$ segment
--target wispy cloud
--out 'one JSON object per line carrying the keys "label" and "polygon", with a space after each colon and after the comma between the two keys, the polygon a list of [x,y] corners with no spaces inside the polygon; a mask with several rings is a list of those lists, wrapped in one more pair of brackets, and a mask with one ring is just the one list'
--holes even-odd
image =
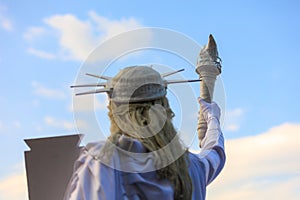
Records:
{"label": "wispy cloud", "polygon": [[60,89],[56,89],[48,88],[39,83],[39,82],[34,81],[30,84],[32,85],[34,94],[35,94],[42,97],[46,98],[55,99],[64,99],[66,98],[66,94],[61,90]]}
{"label": "wispy cloud", "polygon": [[77,112],[94,111],[99,110],[106,109],[108,104],[108,97],[101,95],[96,96],[94,95],[84,95],[80,96],[74,96],[73,99],[72,105],[70,106],[70,110],[73,112]]}
{"label": "wispy cloud", "polygon": [[0,180],[0,199],[19,200],[27,200],[27,188],[26,177],[24,172],[20,173],[15,173],[8,176]]}
{"label": "wispy cloud", "polygon": [[0,136],[1,134],[5,135],[9,135],[7,134],[11,135],[12,131],[10,130],[13,130],[20,129],[22,126],[20,121],[16,120],[14,121],[10,121],[8,122],[4,121],[0,121]]}
{"label": "wispy cloud", "polygon": [[224,128],[225,131],[238,131],[240,128],[241,123],[243,118],[243,116],[245,112],[243,109],[239,108],[237,108],[230,110],[226,111],[225,115]]}
{"label": "wispy cloud", "polygon": [[27,52],[38,57],[46,59],[54,59],[58,57],[55,54],[51,53],[41,50],[39,50],[31,47],[27,49]]}
{"label": "wispy cloud", "polygon": [[46,116],[44,119],[45,124],[48,126],[49,126],[62,129],[64,130],[73,131],[75,128],[75,126],[73,122],[65,120],[57,119],[53,117],[49,116]]}
{"label": "wispy cloud", "polygon": [[[51,116],[46,116],[45,115],[44,120],[45,125],[50,127],[57,128],[63,131],[75,131],[77,127],[78,128],[83,128],[87,126],[85,121],[81,120],[77,120],[75,125],[75,122],[70,120],[59,119]],[[40,128],[42,129],[43,128],[39,126],[39,128]]]}
{"label": "wispy cloud", "polygon": [[[278,200],[287,199],[292,200],[296,200],[300,198],[300,189],[299,191],[300,179],[299,175],[300,163],[299,149],[300,143],[300,124],[293,124],[287,123],[276,127],[272,128],[266,132],[258,135],[228,140],[225,145],[226,145],[227,162],[224,169],[216,180],[208,188],[207,199],[216,200],[222,199],[225,200],[253,200],[251,199],[263,200],[267,199]],[[0,180],[0,199],[20,200],[27,199],[26,177],[24,173],[14,173]],[[47,120],[50,124],[55,124],[57,120],[49,117]]]}
{"label": "wispy cloud", "polygon": [[25,32],[23,36],[25,40],[26,39],[28,41],[32,41],[36,39],[38,37],[43,37],[47,32],[47,30],[45,28],[41,27],[32,27],[28,28],[26,32]]}
{"label": "wispy cloud", "polygon": [[0,5],[0,27],[4,30],[8,31],[12,31],[13,30],[13,26],[11,20],[7,17],[5,13],[7,9],[8,8],[2,5]]}
{"label": "wispy cloud", "polygon": [[[55,15],[45,18],[43,27],[30,27],[24,34],[24,39],[28,41],[31,45],[28,49],[29,53],[40,57],[49,59],[58,58],[64,60],[83,60],[99,45],[101,41],[125,31],[140,27],[143,25],[134,18],[125,18],[118,20],[112,20],[99,15],[96,12],[92,11],[88,13],[88,18],[84,20],[79,19],[74,14]],[[46,51],[47,47],[38,50],[34,47],[33,42],[37,35],[44,38],[45,41],[50,38],[54,40],[53,43],[57,45],[55,54]],[[134,44],[134,37],[123,44],[118,44],[118,48],[121,48]],[[107,51],[96,57],[99,59],[108,58],[111,54]],[[143,35],[145,41],[149,35]]]}
{"label": "wispy cloud", "polygon": [[300,141],[300,125],[287,123],[273,128],[266,132],[258,135],[229,140],[226,143],[227,162],[223,171],[217,179],[209,188],[208,195],[208,199],[240,200],[241,199],[245,200],[256,199],[260,200],[271,199],[275,200],[288,199],[295,200],[300,198],[300,192],[299,188],[300,182],[299,174],[300,164],[300,155],[299,151]]}

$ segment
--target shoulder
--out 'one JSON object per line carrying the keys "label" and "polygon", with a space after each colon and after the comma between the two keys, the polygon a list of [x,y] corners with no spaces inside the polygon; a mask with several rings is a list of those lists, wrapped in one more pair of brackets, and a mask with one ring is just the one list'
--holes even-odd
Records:
{"label": "shoulder", "polygon": [[105,143],[105,141],[98,141],[96,142],[91,142],[82,147],[78,157],[75,163],[75,168],[77,168],[83,163],[88,162],[94,159],[100,152]]}
{"label": "shoulder", "polygon": [[101,150],[105,143],[105,141],[97,141],[95,142],[91,142],[87,144],[84,148],[84,150],[88,151],[93,154],[95,153],[99,153],[100,149]]}

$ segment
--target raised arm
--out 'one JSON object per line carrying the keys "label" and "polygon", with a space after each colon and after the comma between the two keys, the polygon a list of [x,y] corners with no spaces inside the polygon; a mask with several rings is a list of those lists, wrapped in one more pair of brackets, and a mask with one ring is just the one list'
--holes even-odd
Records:
{"label": "raised arm", "polygon": [[220,117],[220,108],[215,102],[209,103],[200,98],[198,98],[202,110],[203,116],[207,123],[207,130],[204,139],[200,141],[200,145],[202,149],[201,153],[198,155],[205,167],[206,177],[206,183],[207,185],[212,182],[219,173],[220,173],[224,166],[226,158],[224,148],[224,138],[221,130],[219,121]]}

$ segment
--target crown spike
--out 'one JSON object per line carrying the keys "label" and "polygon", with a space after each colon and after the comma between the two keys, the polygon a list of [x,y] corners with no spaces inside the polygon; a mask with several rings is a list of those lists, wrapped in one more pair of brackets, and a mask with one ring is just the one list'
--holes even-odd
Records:
{"label": "crown spike", "polygon": [[185,70],[183,69],[179,69],[181,70],[173,71],[174,72],[169,72],[161,74],[161,76],[165,78],[166,77],[174,74]]}
{"label": "crown spike", "polygon": [[109,92],[111,90],[109,89],[96,89],[98,90],[93,90],[85,92],[80,93],[76,93],[76,96],[89,94],[93,94],[105,92]]}
{"label": "crown spike", "polygon": [[84,87],[99,87],[104,86],[102,87],[106,86],[107,83],[97,83],[95,84],[90,84],[76,85],[70,86],[71,88]]}
{"label": "crown spike", "polygon": [[166,84],[168,85],[169,84],[182,83],[191,82],[195,82],[202,81],[200,79],[197,79],[193,80],[166,80]]}
{"label": "crown spike", "polygon": [[96,75],[88,73],[86,73],[86,75],[98,78],[106,80],[110,80],[113,78],[106,76],[100,75]]}

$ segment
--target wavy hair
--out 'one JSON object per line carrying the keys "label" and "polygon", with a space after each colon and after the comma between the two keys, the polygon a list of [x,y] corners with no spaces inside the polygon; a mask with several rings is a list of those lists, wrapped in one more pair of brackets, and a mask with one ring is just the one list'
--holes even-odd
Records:
{"label": "wavy hair", "polygon": [[[160,99],[146,102],[130,103],[129,105],[114,103],[111,99],[108,106],[109,112],[108,114],[111,122],[109,141],[114,144],[117,144],[119,139],[122,134],[128,135],[140,141],[149,152],[154,152],[157,161],[155,164],[158,166],[165,166],[163,167],[158,167],[156,172],[159,179],[168,179],[172,185],[174,192],[174,200],[187,200],[191,199],[192,193],[192,183],[188,169],[189,161],[188,156],[188,152],[180,140],[172,123],[172,119],[174,114],[169,105],[168,99],[165,96]],[[120,117],[126,120],[130,120],[130,123],[139,127],[149,125],[153,119],[161,118],[162,112],[154,112],[154,116],[149,114],[150,110],[153,105],[160,105],[165,109],[164,115],[166,116],[161,129],[156,133],[150,127],[149,131],[152,132],[150,137],[139,137],[139,135],[132,133],[127,133],[119,127],[116,118],[116,116]],[[171,148],[165,148],[172,140],[175,141],[175,145]],[[155,154],[156,150],[163,150],[163,153]],[[183,152],[178,155],[179,151]],[[116,111],[119,113],[116,115]]]}

